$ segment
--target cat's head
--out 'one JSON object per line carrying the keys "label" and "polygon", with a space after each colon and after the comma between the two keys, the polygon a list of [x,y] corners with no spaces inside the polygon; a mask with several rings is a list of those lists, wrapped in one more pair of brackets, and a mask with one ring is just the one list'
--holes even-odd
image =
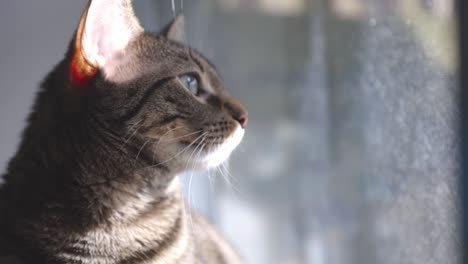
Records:
{"label": "cat's head", "polygon": [[107,126],[122,138],[123,148],[131,147],[137,150],[130,153],[134,159],[145,158],[155,167],[163,166],[180,171],[185,169],[214,167],[225,161],[242,139],[247,121],[247,113],[240,103],[228,95],[214,67],[201,54],[185,45],[184,18],[180,15],[158,34],[145,33],[133,12],[130,0],[91,0],[87,6],[80,22],[67,62],[69,84],[67,88],[74,94],[85,94],[88,106],[104,120]]}

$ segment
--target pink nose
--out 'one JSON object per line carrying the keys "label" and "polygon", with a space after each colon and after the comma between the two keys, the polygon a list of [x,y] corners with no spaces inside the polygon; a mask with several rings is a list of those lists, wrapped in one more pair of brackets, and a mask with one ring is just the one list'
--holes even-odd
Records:
{"label": "pink nose", "polygon": [[238,113],[234,115],[234,119],[238,121],[243,129],[244,128],[245,128],[247,124],[248,120],[248,116],[247,113],[243,112],[239,112],[241,113]]}

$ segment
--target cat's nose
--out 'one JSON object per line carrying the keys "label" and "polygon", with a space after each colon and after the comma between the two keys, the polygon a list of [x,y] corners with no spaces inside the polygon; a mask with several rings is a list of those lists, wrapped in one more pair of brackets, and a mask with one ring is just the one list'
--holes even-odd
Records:
{"label": "cat's nose", "polygon": [[229,101],[224,103],[224,108],[228,110],[234,120],[235,120],[240,124],[242,128],[245,128],[247,124],[248,120],[248,116],[247,112],[242,105],[238,101],[234,99],[230,99]]}
{"label": "cat's nose", "polygon": [[248,114],[245,112],[240,112],[234,115],[233,114],[233,118],[237,121],[238,121],[242,128],[245,128],[247,124],[248,120]]}

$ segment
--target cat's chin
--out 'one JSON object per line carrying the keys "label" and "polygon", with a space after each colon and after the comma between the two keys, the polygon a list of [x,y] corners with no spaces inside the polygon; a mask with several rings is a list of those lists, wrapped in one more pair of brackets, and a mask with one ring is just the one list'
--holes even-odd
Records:
{"label": "cat's chin", "polygon": [[245,130],[238,125],[234,132],[227,138],[225,140],[221,145],[215,147],[202,158],[200,159],[201,167],[205,169],[209,169],[214,168],[218,166],[228,159],[233,150],[239,145],[244,135]]}
{"label": "cat's chin", "polygon": [[[234,131],[225,139],[223,143],[216,146],[210,147],[205,146],[201,148],[198,146],[191,147],[194,149],[188,150],[188,146],[182,147],[182,150],[176,149],[175,151],[182,154],[177,154],[172,158],[169,158],[168,161],[174,160],[172,164],[171,164],[177,173],[181,173],[192,170],[205,170],[217,167],[227,160],[233,151],[240,143],[244,135],[245,131],[239,124]],[[179,155],[180,155],[180,158],[174,159]]]}

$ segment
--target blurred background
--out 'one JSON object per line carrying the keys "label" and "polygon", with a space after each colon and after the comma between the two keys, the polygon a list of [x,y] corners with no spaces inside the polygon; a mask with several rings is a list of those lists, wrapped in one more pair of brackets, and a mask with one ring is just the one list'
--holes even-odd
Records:
{"label": "blurred background", "polygon": [[[186,14],[188,41],[216,64],[227,87],[248,108],[250,120],[243,142],[230,160],[230,166],[206,173],[188,173],[182,177],[187,201],[210,217],[236,246],[248,262],[254,264],[418,264],[461,263],[460,207],[457,180],[460,171],[457,152],[457,98],[458,94],[457,57],[457,33],[454,0],[187,0],[182,4],[181,0],[134,0],[136,11],[147,31],[157,31],[178,12]],[[62,57],[72,36],[86,1],[32,0],[0,1],[0,172],[14,152],[39,83]]]}

